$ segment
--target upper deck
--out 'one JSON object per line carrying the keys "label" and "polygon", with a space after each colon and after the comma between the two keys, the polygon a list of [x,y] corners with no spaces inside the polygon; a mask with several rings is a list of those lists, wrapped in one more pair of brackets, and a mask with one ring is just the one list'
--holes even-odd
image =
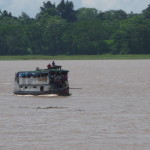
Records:
{"label": "upper deck", "polygon": [[62,72],[67,73],[70,71],[61,69],[61,66],[53,66],[55,67],[51,67],[50,69],[42,69],[36,68],[36,70],[30,71],[20,71],[16,73],[20,75],[18,76],[26,76],[33,75],[33,77],[36,73],[38,75],[39,74],[43,75],[41,74],[45,75],[43,74],[49,74],[53,72],[55,72],[64,73]]}
{"label": "upper deck", "polygon": [[54,78],[58,77],[63,78],[60,76],[65,76],[65,74],[67,75],[69,71],[67,70],[65,70],[61,69],[61,66],[55,66],[48,69],[42,69],[36,68],[36,70],[32,71],[20,71],[16,73],[15,77],[15,81],[20,85],[33,85],[50,84],[50,83],[53,79]]}

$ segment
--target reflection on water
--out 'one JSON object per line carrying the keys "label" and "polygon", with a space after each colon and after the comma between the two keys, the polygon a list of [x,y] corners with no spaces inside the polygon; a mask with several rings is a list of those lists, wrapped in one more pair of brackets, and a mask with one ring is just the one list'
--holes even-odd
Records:
{"label": "reflection on water", "polygon": [[51,94],[39,95],[32,95],[28,94],[26,95],[17,95],[15,96],[26,97],[32,97],[30,96],[35,97],[58,97],[58,95],[56,94]]}
{"label": "reflection on water", "polygon": [[15,96],[22,97],[30,97],[34,95],[17,95]]}
{"label": "reflection on water", "polygon": [[56,94],[47,94],[43,95],[37,95],[40,97],[55,97],[59,95]]}
{"label": "reflection on water", "polygon": [[56,61],[56,64],[62,65],[64,69],[70,70],[69,79],[72,95],[67,97],[54,95],[44,95],[36,96],[28,95],[22,96],[13,94],[13,83],[15,72],[26,70],[32,70],[37,67],[41,68],[46,67],[49,61],[0,61],[0,66],[1,70],[0,77],[0,150],[14,150],[19,149],[24,150],[28,149],[33,150],[51,150],[56,150],[60,149],[67,150],[111,150],[150,150],[150,102],[150,72],[149,68],[150,64],[150,60],[124,60],[74,61]]}

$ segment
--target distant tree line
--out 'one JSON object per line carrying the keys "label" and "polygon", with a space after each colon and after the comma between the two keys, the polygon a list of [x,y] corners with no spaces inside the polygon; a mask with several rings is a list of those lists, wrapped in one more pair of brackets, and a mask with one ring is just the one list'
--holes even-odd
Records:
{"label": "distant tree line", "polygon": [[139,14],[136,14],[132,12],[129,14],[122,10],[111,10],[103,12],[98,10],[94,8],[82,8],[74,10],[73,2],[61,0],[57,6],[49,1],[43,2],[43,6],[40,7],[40,11],[35,18],[30,18],[24,11],[19,17],[11,16],[13,15],[5,10],[0,12],[0,55],[55,55],[59,55],[63,54],[68,55],[82,55],[86,54],[90,55],[95,54],[103,54],[107,53],[116,54],[150,54],[150,5]]}

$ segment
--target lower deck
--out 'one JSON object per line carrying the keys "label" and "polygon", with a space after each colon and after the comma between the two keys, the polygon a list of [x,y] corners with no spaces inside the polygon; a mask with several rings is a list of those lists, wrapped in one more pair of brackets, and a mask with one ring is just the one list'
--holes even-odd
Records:
{"label": "lower deck", "polygon": [[58,88],[52,89],[48,89],[43,86],[40,86],[40,88],[36,90],[35,90],[31,88],[30,88],[23,90],[16,90],[15,89],[14,94],[23,95],[37,95],[52,94],[65,95],[69,95],[69,87]]}

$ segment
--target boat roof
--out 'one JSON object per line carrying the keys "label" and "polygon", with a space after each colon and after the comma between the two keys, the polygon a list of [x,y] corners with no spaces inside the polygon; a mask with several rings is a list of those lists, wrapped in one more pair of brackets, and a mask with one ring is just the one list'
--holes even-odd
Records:
{"label": "boat roof", "polygon": [[60,70],[56,69],[38,69],[40,70],[28,71],[20,71],[17,73],[43,73],[56,72],[70,72],[67,70],[60,69],[62,70]]}

